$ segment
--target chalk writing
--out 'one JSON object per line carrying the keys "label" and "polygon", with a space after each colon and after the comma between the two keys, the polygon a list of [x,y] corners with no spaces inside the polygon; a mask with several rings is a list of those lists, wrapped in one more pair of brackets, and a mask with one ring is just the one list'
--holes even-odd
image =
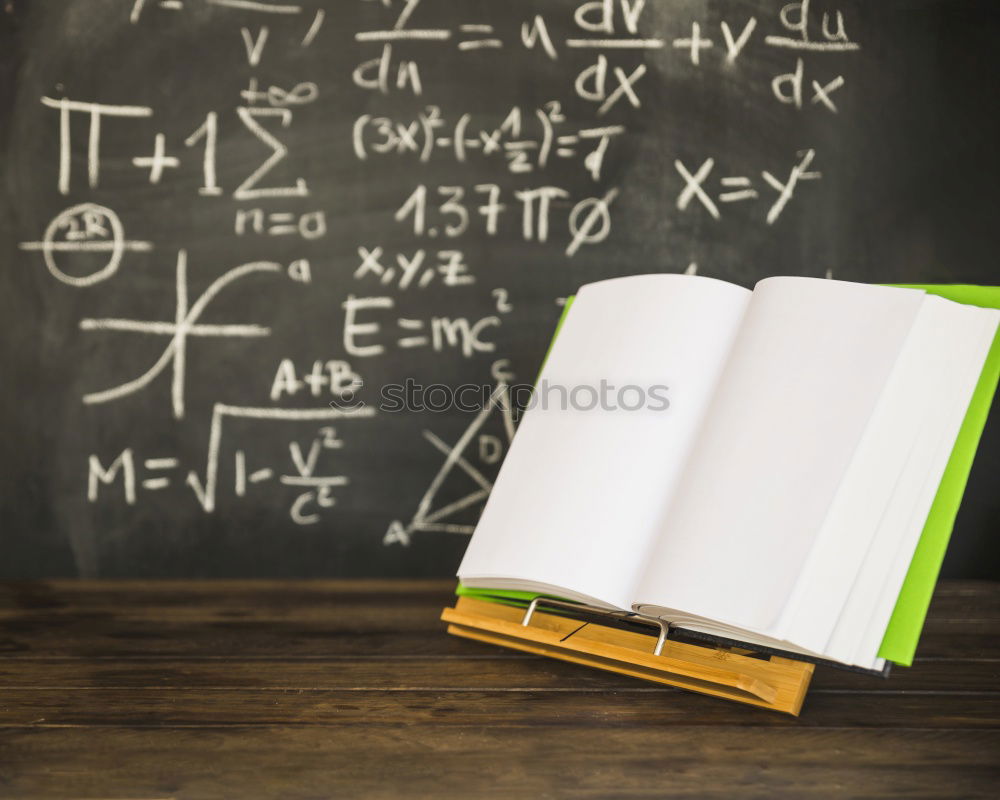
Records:
{"label": "chalk writing", "polygon": [[214,281],[191,305],[188,301],[187,252],[179,250],[176,264],[175,311],[174,321],[155,321],[111,318],[85,318],[80,321],[80,330],[124,332],[168,337],[168,343],[155,363],[136,378],[114,387],[84,394],[83,403],[97,404],[119,399],[144,389],[169,366],[172,366],[171,402],[174,416],[179,419],[184,417],[184,397],[186,353],[189,339],[206,337],[245,338],[269,336],[270,328],[254,324],[206,324],[199,321],[213,299],[229,285],[256,273],[280,273],[283,265],[273,262],[254,262],[233,268]]}
{"label": "chalk writing", "polygon": [[[80,500],[114,509],[178,495],[193,499],[195,514],[222,514],[236,504],[277,505],[292,525],[338,524],[345,507],[376,521],[375,543],[408,545],[416,534],[469,534],[514,432],[510,393],[513,368],[535,370],[560,308],[579,283],[611,275],[615,253],[629,253],[628,270],[713,274],[715,252],[740,249],[721,234],[734,231],[766,243],[782,237],[839,183],[837,152],[830,139],[859,96],[858,52],[869,47],[854,4],[672,4],[666,14],[643,0],[577,0],[530,9],[428,0],[364,0],[335,4],[304,0],[135,0],[122,6],[117,23],[138,43],[184,43],[202,92],[157,91],[159,81],[46,83],[26,95],[45,135],[39,138],[47,164],[38,180],[51,200],[18,245],[45,290],[77,299],[61,335],[86,342],[73,406],[91,422],[127,417],[129,435],[93,434],[80,461]],[[480,412],[449,427],[416,415],[398,429],[357,398],[414,375],[477,376],[490,361],[493,393]],[[778,131],[773,146],[740,129]],[[422,496],[394,497],[396,486],[426,488]],[[232,371],[207,368],[206,360],[224,355]],[[145,427],[162,420],[171,434],[146,435]],[[423,469],[416,481],[395,480],[407,469]]]}

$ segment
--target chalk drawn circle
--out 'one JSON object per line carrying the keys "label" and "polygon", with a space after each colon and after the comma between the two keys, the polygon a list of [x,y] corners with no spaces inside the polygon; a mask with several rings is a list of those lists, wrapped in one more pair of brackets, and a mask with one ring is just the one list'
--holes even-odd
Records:
{"label": "chalk drawn circle", "polygon": [[[55,217],[46,228],[42,242],[42,253],[47,268],[54,277],[65,284],[78,287],[86,287],[107,279],[116,272],[120,264],[125,247],[123,226],[117,214],[109,208],[88,202],[68,208]],[[105,219],[110,229],[110,238],[103,241],[108,242],[110,255],[106,264],[93,273],[83,276],[68,275],[56,263],[54,255],[56,235],[59,229],[71,226],[76,218],[85,214],[93,214]],[[89,249],[83,241],[77,249],[69,246],[60,249],[70,252],[83,252]]]}

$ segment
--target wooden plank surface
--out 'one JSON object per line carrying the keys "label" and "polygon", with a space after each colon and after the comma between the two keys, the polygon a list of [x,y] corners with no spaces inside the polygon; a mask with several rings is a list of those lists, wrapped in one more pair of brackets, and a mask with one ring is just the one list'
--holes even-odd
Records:
{"label": "wooden plank surface", "polygon": [[412,582],[13,582],[0,584],[0,798],[184,798],[497,797],[830,796],[996,797],[1000,778],[1000,584],[953,582],[940,586],[914,668],[897,670],[888,681],[819,667],[799,719],[447,636],[437,617],[451,598],[451,581]]}

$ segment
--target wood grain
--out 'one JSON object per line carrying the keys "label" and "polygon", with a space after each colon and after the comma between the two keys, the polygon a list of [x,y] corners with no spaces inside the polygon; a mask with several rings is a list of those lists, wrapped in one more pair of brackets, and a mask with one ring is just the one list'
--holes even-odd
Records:
{"label": "wood grain", "polygon": [[916,664],[885,680],[819,667],[799,719],[448,636],[437,617],[451,598],[452,582],[240,582],[19,582],[0,585],[0,798],[210,798],[441,797],[451,795],[494,797],[830,796],[995,797],[1000,769],[1000,585],[969,582],[945,584],[938,590]]}

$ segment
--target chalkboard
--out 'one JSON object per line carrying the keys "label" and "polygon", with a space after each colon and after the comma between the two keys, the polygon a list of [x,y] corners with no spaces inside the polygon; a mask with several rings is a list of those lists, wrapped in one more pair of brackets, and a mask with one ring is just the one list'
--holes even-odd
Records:
{"label": "chalkboard", "polygon": [[[453,574],[517,421],[502,398],[535,377],[565,297],[586,281],[642,272],[695,272],[748,285],[767,275],[794,274],[860,281],[997,283],[995,4],[947,0],[800,2],[665,0],[506,2],[427,0],[6,0],[0,12],[2,343],[0,572],[9,576],[441,576]],[[950,574],[996,574],[998,424],[993,419],[976,466],[949,566]],[[426,390],[422,409],[394,410],[379,397],[407,390]],[[446,387],[482,398],[476,408],[440,410]]]}

